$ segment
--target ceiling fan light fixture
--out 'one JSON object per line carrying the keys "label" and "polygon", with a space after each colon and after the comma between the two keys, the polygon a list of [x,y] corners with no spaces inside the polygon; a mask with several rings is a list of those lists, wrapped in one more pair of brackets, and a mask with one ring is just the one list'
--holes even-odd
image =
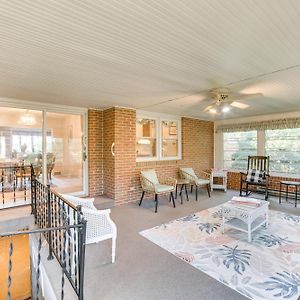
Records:
{"label": "ceiling fan light fixture", "polygon": [[[229,113],[232,109],[232,107],[241,109],[245,109],[249,107],[249,105],[245,103],[239,102],[241,100],[245,100],[249,98],[257,97],[261,97],[264,95],[261,93],[254,93],[248,94],[236,93],[232,93],[230,89],[226,87],[222,87],[218,88],[212,89],[209,92],[209,98],[206,99],[214,102],[213,103],[209,105],[202,111],[207,112],[208,112],[212,114],[220,115]],[[235,100],[240,100],[238,101]]]}
{"label": "ceiling fan light fixture", "polygon": [[230,111],[230,109],[229,105],[227,105],[223,107],[222,110],[223,113],[226,113]]}

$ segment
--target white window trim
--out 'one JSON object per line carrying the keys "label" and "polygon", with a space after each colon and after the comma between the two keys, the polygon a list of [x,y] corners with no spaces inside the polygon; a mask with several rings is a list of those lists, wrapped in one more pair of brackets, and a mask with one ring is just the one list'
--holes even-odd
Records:
{"label": "white window trim", "polygon": [[[180,160],[182,156],[182,152],[181,129],[181,119],[176,118],[175,120],[173,116],[173,118],[160,118],[160,123],[159,127],[160,133],[160,137],[159,141],[160,147],[160,160]],[[172,121],[170,122],[175,122],[177,125],[177,131],[178,145],[178,149],[177,147],[178,154],[177,156],[163,157],[162,152],[162,139],[163,141],[162,132],[162,127],[161,125],[163,121],[167,122]]]}
{"label": "white window trim", "polygon": [[[216,158],[215,161],[216,165],[214,166],[218,169],[224,169],[224,132],[217,132],[219,133],[215,133],[215,138],[216,152],[219,156],[219,158]],[[264,136],[263,137],[263,145],[260,141],[259,143],[259,137],[260,139],[262,135],[257,131],[257,151],[256,155],[263,155],[265,154],[260,154],[260,149],[264,149]],[[245,171],[245,169],[225,169],[228,170],[229,172],[240,173],[241,171]],[[263,135],[264,135],[264,131],[263,130]]]}
{"label": "white window trim", "polygon": [[145,114],[137,114],[136,119],[144,119],[155,120],[156,139],[156,156],[152,157],[136,157],[136,162],[151,161],[155,161],[159,160],[159,132],[159,123],[160,121],[158,117],[154,117],[153,115]]}
{"label": "white window trim", "polygon": [[[152,119],[156,121],[156,156],[154,157],[136,157],[136,162],[143,162],[160,161],[164,161],[181,160],[182,158],[182,142],[181,121],[181,117],[172,115],[157,113],[139,110],[138,109],[136,118],[139,118]],[[162,138],[161,125],[162,121],[172,121],[177,123],[178,145],[178,155],[174,157],[163,157],[162,154]]]}
{"label": "white window trim", "polygon": [[[220,158],[215,158],[215,167],[218,168],[223,169],[224,167],[224,145],[223,132],[217,132],[219,133],[215,133],[215,143],[216,147],[215,152],[220,155]],[[257,155],[265,156],[265,130],[257,130]],[[270,170],[270,175],[276,177],[285,177],[298,179],[300,178],[300,174],[293,173],[293,174],[289,173],[279,172],[274,172]],[[246,170],[238,169],[228,169],[229,172],[238,173],[239,173]]]}

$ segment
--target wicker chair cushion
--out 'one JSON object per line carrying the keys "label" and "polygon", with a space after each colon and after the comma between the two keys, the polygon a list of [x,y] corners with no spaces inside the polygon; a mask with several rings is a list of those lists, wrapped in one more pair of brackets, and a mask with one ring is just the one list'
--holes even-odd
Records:
{"label": "wicker chair cushion", "polygon": [[156,186],[155,184],[155,189],[156,193],[165,193],[170,192],[174,190],[174,187],[169,185],[167,185],[157,184]]}
{"label": "wicker chair cushion", "polygon": [[197,176],[194,171],[193,168],[181,168],[179,169],[186,173],[195,178],[197,178]]}
{"label": "wicker chair cushion", "polygon": [[154,184],[154,185],[159,184],[159,181],[157,176],[155,170],[148,170],[144,171],[141,171],[141,175],[148,180]]}
{"label": "wicker chair cushion", "polygon": [[262,184],[266,182],[266,180],[265,171],[253,169],[249,169],[248,172],[246,180],[249,183],[262,183]]}
{"label": "wicker chair cushion", "polygon": [[210,183],[211,182],[207,179],[202,179],[198,178],[196,179],[195,180],[195,184],[198,185],[206,185]]}

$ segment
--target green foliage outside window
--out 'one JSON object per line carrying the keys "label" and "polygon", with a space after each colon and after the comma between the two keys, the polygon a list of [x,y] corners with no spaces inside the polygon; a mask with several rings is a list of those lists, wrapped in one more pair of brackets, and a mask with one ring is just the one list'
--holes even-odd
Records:
{"label": "green foliage outside window", "polygon": [[270,156],[270,170],[274,172],[296,174],[300,174],[300,128],[294,128],[292,129],[265,130],[265,151],[267,156]]}
{"label": "green foliage outside window", "polygon": [[[296,174],[300,174],[300,128],[294,128],[288,129],[265,130],[265,155],[270,157],[270,171],[279,173]],[[245,170],[247,167],[247,159],[249,155],[257,155],[257,131],[245,131],[243,132],[236,132],[224,133],[223,137],[224,141],[224,168],[230,169]]]}
{"label": "green foliage outside window", "polygon": [[234,132],[224,133],[224,168],[229,169],[245,170],[247,167],[247,160],[249,155],[257,155],[257,131],[246,131],[244,132]]}

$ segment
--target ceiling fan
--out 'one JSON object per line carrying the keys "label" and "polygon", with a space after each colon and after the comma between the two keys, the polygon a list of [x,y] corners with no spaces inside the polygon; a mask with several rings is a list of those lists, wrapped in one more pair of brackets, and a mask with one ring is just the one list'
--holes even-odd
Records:
{"label": "ceiling fan", "polygon": [[242,94],[240,93],[232,93],[230,89],[226,87],[221,87],[219,88],[215,88],[209,91],[209,101],[214,101],[214,103],[210,105],[207,106],[204,110],[204,112],[209,112],[213,114],[219,114],[229,112],[231,109],[231,107],[242,109],[249,107],[249,105],[236,101],[238,100],[242,100],[250,98],[258,97],[259,96],[263,96],[263,94],[261,93]]}

